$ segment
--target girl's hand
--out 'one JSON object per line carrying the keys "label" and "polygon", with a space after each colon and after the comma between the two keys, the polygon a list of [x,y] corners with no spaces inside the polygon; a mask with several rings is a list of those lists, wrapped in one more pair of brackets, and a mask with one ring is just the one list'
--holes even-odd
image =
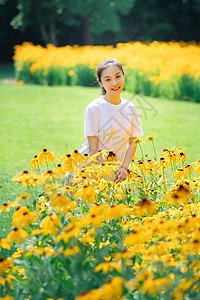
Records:
{"label": "girl's hand", "polygon": [[126,169],[121,167],[116,173],[114,180],[115,183],[116,181],[116,183],[124,181],[127,177],[127,171]]}

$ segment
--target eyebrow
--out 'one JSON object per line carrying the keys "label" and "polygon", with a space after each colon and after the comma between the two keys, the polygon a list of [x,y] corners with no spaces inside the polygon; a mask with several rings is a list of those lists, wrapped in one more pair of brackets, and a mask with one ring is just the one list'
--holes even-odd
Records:
{"label": "eyebrow", "polygon": [[[116,72],[118,73],[115,73],[115,75],[120,74],[120,72]],[[109,77],[111,76],[106,76],[103,78]]]}

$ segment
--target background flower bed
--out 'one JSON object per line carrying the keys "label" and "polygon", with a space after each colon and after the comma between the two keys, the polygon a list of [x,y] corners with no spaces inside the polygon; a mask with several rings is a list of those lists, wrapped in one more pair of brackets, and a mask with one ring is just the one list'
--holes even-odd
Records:
{"label": "background flower bed", "polygon": [[46,49],[38,45],[35,46],[30,43],[25,43],[15,46],[15,53],[14,58],[16,74],[16,79],[19,81],[53,85],[73,85],[96,86],[95,68],[101,60],[111,57],[117,58],[124,66],[126,74],[126,82],[125,87],[127,91],[155,97],[165,97],[169,99],[178,99],[191,100],[196,102],[200,102],[200,76],[199,72],[200,66],[200,46],[196,43],[174,42],[167,43],[155,41],[149,44],[145,43],[135,42],[117,44],[116,48],[109,46],[68,46],[57,48],[52,45],[47,45]]}
{"label": "background flower bed", "polygon": [[[0,208],[0,213],[8,215],[11,207],[16,207],[12,220],[13,227],[6,237],[0,240],[1,256],[5,249],[12,250],[12,257],[2,257],[0,261],[0,272],[1,296],[9,295],[15,299],[46,299],[50,298],[77,299],[176,299],[184,298],[196,299],[200,296],[199,283],[200,262],[199,257],[199,228],[200,212],[199,208],[200,168],[200,160],[190,164],[186,163],[187,156],[184,147],[166,149],[158,156],[153,146],[152,151],[152,159],[144,160],[143,152],[141,161],[136,156],[127,180],[117,185],[108,179],[115,169],[113,162],[108,158],[104,165],[89,164],[83,169],[77,169],[84,161],[93,162],[97,156],[83,157],[75,151],[67,155],[57,158],[54,153],[45,149],[31,160],[31,171],[25,171],[13,177],[13,180],[24,187],[24,193],[18,196],[15,200],[3,204]],[[65,174],[66,170],[77,173],[70,185],[64,186]],[[149,136],[145,140],[153,145],[155,137]],[[138,146],[142,149],[141,139],[137,139]]]}

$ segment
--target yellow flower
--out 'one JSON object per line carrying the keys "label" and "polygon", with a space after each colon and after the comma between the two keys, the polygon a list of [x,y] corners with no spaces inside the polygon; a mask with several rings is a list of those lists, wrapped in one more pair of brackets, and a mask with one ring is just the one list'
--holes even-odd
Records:
{"label": "yellow flower", "polygon": [[200,173],[200,160],[196,160],[198,161],[194,162],[194,164],[196,175],[199,175]]}
{"label": "yellow flower", "polygon": [[37,180],[37,176],[33,171],[32,173],[27,171],[28,170],[24,170],[23,173],[17,175],[12,178],[12,181],[17,181],[18,183],[22,183],[23,186],[27,186],[32,184],[35,185]]}
{"label": "yellow flower", "polygon": [[22,248],[17,248],[17,251],[12,254],[12,256],[14,259],[18,258],[22,256],[23,250]]}
{"label": "yellow flower", "polygon": [[149,279],[145,280],[141,288],[142,292],[146,293],[150,293],[156,296],[160,290],[167,286],[170,282],[171,281],[167,278],[158,278],[152,279],[154,278],[147,278]]}
{"label": "yellow flower", "polygon": [[135,212],[138,216],[142,217],[144,214],[148,214],[151,215],[155,213],[158,207],[158,206],[155,202],[151,201],[149,201],[146,199],[142,199],[141,202],[138,203],[135,208],[136,208]]}
{"label": "yellow flower", "polygon": [[58,213],[62,212],[67,213],[70,211],[74,211],[78,205],[67,196],[59,194],[54,194],[50,199],[50,204],[56,211]]}
{"label": "yellow flower", "polygon": [[18,201],[14,201],[12,202],[4,203],[0,208],[0,214],[4,209],[6,212],[10,212],[10,207],[14,207],[19,205]]}
{"label": "yellow flower", "polygon": [[27,228],[31,222],[32,223],[35,222],[38,218],[36,212],[29,212],[29,209],[25,206],[21,206],[23,207],[19,207],[15,212],[13,216],[13,221],[12,219],[13,226],[18,228],[21,227],[25,227]]}
{"label": "yellow flower", "polygon": [[53,173],[57,174],[58,176],[58,178],[65,178],[66,171],[65,171],[64,167],[60,164],[59,164],[53,169]]}
{"label": "yellow flower", "polygon": [[9,250],[10,250],[10,245],[6,239],[1,239],[0,237],[0,251],[2,246],[2,248],[5,248]]}
{"label": "yellow flower", "polygon": [[188,159],[188,156],[182,152],[179,152],[181,153],[177,156],[177,160],[180,162],[182,162],[186,160],[187,157]]}
{"label": "yellow flower", "polygon": [[81,231],[80,227],[75,224],[71,223],[69,223],[65,229],[64,227],[64,229],[60,234],[56,236],[56,240],[58,243],[61,239],[62,240],[66,243],[68,243],[69,239],[75,236],[78,236],[79,235]]}
{"label": "yellow flower", "polygon": [[20,196],[15,199],[17,199],[23,201],[29,198],[30,198],[31,194],[29,193],[24,194],[26,195],[20,194]]}
{"label": "yellow flower", "polygon": [[64,175],[60,173],[52,171],[53,170],[49,170],[45,173],[43,173],[38,176],[38,181],[43,184],[44,184],[45,181],[51,181],[55,178],[64,178]]}
{"label": "yellow flower", "polygon": [[156,137],[156,136],[152,134],[153,135],[148,136],[146,139],[147,142],[154,141]]}
{"label": "yellow flower", "polygon": [[2,276],[7,270],[8,272],[8,270],[10,267],[10,263],[8,259],[0,258],[0,276]]}
{"label": "yellow flower", "polygon": [[22,229],[18,228],[14,228],[8,235],[6,239],[8,242],[8,243],[12,245],[12,244],[14,241],[15,239],[17,243],[18,243],[19,245],[21,238],[24,242],[25,240],[26,239],[28,235],[27,232]]}
{"label": "yellow flower", "polygon": [[69,76],[71,77],[74,73],[74,71],[73,70],[69,70],[68,73]]}
{"label": "yellow flower", "polygon": [[110,244],[110,241],[108,240],[105,242],[100,242],[99,245],[99,249],[104,248],[102,247]]}
{"label": "yellow flower", "polygon": [[36,235],[42,233],[45,235],[46,235],[50,234],[55,235],[60,226],[60,220],[57,215],[50,214],[41,221],[40,229],[37,229],[32,232],[32,235]]}
{"label": "yellow flower", "polygon": [[76,254],[74,253],[81,253],[81,251],[79,247],[78,246],[74,246],[70,248],[68,248],[64,251],[64,255],[67,256],[72,256]]}
{"label": "yellow flower", "polygon": [[36,154],[32,160],[31,159],[30,167],[31,165],[31,170],[36,169],[38,166],[38,157]]}
{"label": "yellow flower", "polygon": [[94,270],[95,272],[99,272],[100,270],[104,271],[102,272],[105,273],[113,271],[113,269],[118,270],[116,271],[121,272],[121,264],[117,262],[108,261],[103,263],[102,263],[96,266]]}
{"label": "yellow flower", "polygon": [[18,80],[17,83],[17,85],[21,86],[22,84],[23,86],[23,81],[22,80]]}
{"label": "yellow flower", "polygon": [[38,161],[41,166],[43,165],[41,164],[47,165],[48,162],[53,161],[55,164],[55,161],[57,158],[55,154],[51,151],[50,151],[45,148],[38,156]]}
{"label": "yellow flower", "polygon": [[63,167],[65,171],[65,172],[69,171],[67,172],[72,173],[76,171],[76,160],[75,156],[70,154],[67,154],[65,155],[61,157],[60,157],[59,161],[60,159],[63,163]]}
{"label": "yellow flower", "polygon": [[88,185],[82,185],[84,186],[80,190],[75,193],[76,198],[77,198],[81,197],[84,203],[88,202],[89,203],[95,203],[96,199],[95,201],[95,197],[97,194],[95,189],[96,188]]}

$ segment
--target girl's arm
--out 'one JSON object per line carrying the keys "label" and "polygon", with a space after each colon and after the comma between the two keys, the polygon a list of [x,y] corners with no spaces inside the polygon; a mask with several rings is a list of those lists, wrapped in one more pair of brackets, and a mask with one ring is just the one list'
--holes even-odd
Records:
{"label": "girl's arm", "polygon": [[93,154],[97,153],[98,149],[98,136],[88,136],[87,139],[88,137],[89,149],[89,156],[93,155]]}
{"label": "girl's arm", "polygon": [[125,154],[125,156],[123,160],[122,164],[120,168],[116,173],[114,180],[117,183],[122,181],[126,179],[127,177],[127,170],[129,166],[130,162],[131,162],[134,155],[135,154],[137,145],[133,143],[135,142],[133,141],[137,138],[135,137],[130,137],[129,140],[129,144]]}

